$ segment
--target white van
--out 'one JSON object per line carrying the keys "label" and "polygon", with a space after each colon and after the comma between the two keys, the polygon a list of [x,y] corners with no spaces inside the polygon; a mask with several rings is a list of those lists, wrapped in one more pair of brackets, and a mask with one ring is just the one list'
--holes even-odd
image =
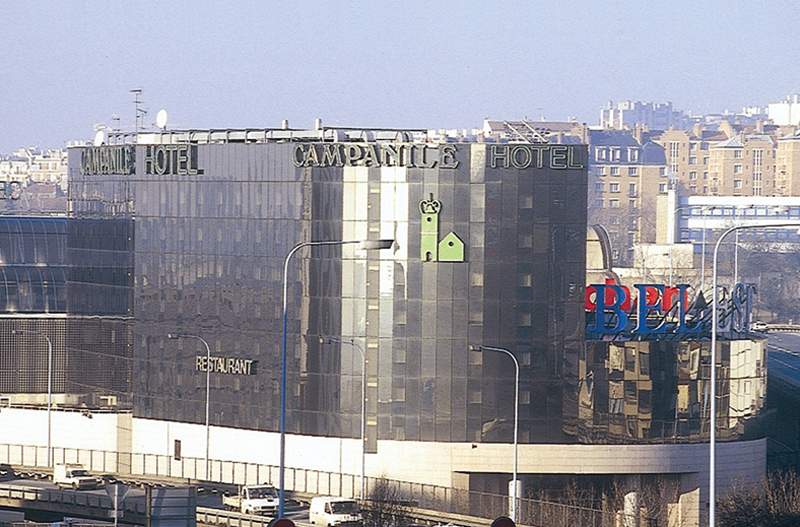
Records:
{"label": "white van", "polygon": [[102,479],[92,476],[82,465],[76,464],[58,464],[54,467],[53,474],[53,483],[60,487],[70,487],[77,490],[92,489],[98,489],[103,483]]}
{"label": "white van", "polygon": [[358,503],[352,499],[327,496],[312,498],[309,510],[309,520],[312,525],[323,527],[357,527],[362,525],[362,517]]}

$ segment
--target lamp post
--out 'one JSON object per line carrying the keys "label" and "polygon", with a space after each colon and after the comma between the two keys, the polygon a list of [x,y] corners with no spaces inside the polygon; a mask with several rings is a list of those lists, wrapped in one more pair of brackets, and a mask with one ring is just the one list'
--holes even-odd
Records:
{"label": "lamp post", "polygon": [[190,339],[199,340],[205,346],[206,352],[206,385],[205,416],[205,427],[206,431],[205,444],[205,474],[207,481],[210,477],[209,461],[210,443],[210,422],[209,418],[210,412],[210,358],[211,356],[209,344],[203,337],[196,335],[171,333],[166,336],[171,340],[186,339]]}
{"label": "lamp post", "polygon": [[762,229],[800,227],[800,221],[783,222],[767,225],[760,224],[738,225],[733,226],[724,231],[721,236],[717,239],[714,250],[712,266],[712,321],[710,351],[710,360],[711,364],[710,375],[710,427],[709,450],[709,519],[708,526],[713,527],[715,523],[715,473],[716,411],[716,348],[718,317],[717,300],[717,271],[719,247],[726,236],[733,232],[748,229]]}
{"label": "lamp post", "polygon": [[514,448],[513,474],[512,479],[513,484],[512,503],[510,514],[512,520],[517,521],[518,497],[518,484],[517,480],[518,474],[518,433],[519,411],[519,362],[513,353],[508,349],[497,347],[480,345],[471,349],[481,351],[490,351],[504,354],[509,356],[513,360],[515,367],[515,388],[514,411],[514,430],[513,434]]}
{"label": "lamp post", "polygon": [[47,390],[47,466],[52,467],[52,408],[53,352],[52,341],[47,335],[41,332],[37,331],[21,329],[13,329],[11,335],[22,334],[27,334],[41,336],[46,340],[48,352],[48,367]]}
{"label": "lamp post", "polygon": [[363,502],[366,496],[365,455],[365,445],[366,421],[365,416],[366,394],[367,368],[367,359],[364,350],[356,343],[355,339],[344,340],[337,337],[320,337],[320,343],[327,342],[343,344],[348,344],[358,351],[362,359],[361,401],[361,420],[360,431],[361,453],[361,481],[360,498]]}
{"label": "lamp post", "polygon": [[362,250],[382,250],[391,248],[394,244],[394,239],[382,239],[380,240],[331,240],[302,242],[296,245],[289,251],[284,260],[283,277],[282,332],[281,365],[280,400],[280,419],[279,423],[280,433],[279,486],[279,497],[278,518],[284,518],[285,492],[285,441],[286,419],[286,394],[287,372],[287,335],[288,313],[288,266],[293,255],[302,248],[317,246],[339,246],[357,244]]}
{"label": "lamp post", "polygon": [[707,206],[703,207],[702,206],[703,214],[702,240],[701,245],[702,249],[701,256],[701,283],[700,290],[703,291],[705,283],[705,269],[706,247],[707,216],[705,213],[706,209],[712,211],[716,209],[716,206]]}

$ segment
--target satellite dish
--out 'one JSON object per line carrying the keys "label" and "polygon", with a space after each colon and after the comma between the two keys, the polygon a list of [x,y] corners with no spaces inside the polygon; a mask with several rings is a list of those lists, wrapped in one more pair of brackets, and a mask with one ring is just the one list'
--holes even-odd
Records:
{"label": "satellite dish", "polygon": [[161,109],[157,114],[156,119],[156,126],[162,130],[166,129],[167,124],[168,120],[168,114],[165,109]]}
{"label": "satellite dish", "polygon": [[106,143],[106,133],[104,129],[100,129],[95,134],[93,142],[94,146],[100,146]]}

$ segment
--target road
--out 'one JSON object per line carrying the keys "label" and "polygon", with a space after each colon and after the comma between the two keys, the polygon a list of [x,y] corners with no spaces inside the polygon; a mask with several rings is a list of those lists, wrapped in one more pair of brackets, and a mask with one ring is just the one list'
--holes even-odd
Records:
{"label": "road", "polygon": [[[0,478],[0,484],[6,486],[10,485],[22,487],[48,489],[59,489],[49,478],[41,478],[19,477],[12,474],[4,478]],[[198,486],[197,503],[198,507],[223,509],[222,500],[222,494],[216,488],[210,487]],[[291,519],[299,526],[308,526],[308,507],[300,505],[301,506],[287,506],[287,517]],[[126,502],[145,501],[145,492],[143,487],[131,486],[124,498]],[[95,489],[77,491],[79,492],[106,496],[105,487]]]}

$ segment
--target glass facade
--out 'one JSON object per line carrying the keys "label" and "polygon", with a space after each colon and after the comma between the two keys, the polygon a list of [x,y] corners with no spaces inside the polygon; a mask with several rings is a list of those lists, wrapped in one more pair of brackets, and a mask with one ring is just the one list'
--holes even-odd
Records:
{"label": "glass facade", "polygon": [[[212,373],[211,424],[254,429],[278,430],[282,273],[285,255],[299,241],[393,238],[397,242],[391,251],[362,252],[353,246],[304,248],[289,265],[289,379],[287,428],[293,433],[353,437],[359,436],[362,356],[349,344],[329,344],[328,336],[350,341],[364,351],[367,359],[368,439],[443,441],[512,441],[514,365],[506,356],[471,350],[480,344],[510,348],[522,364],[520,440],[526,442],[568,442],[576,426],[577,406],[568,407],[584,345],[582,299],[585,270],[586,188],[585,147],[572,145],[551,159],[548,146],[525,146],[509,165],[508,145],[407,143],[390,146],[407,152],[406,162],[387,163],[385,147],[376,142],[327,146],[321,143],[192,144],[182,164],[167,165],[170,151],[137,144],[134,155],[109,147],[114,159],[98,166],[89,147],[70,150],[70,204],[79,230],[83,221],[122,226],[118,232],[134,233],[128,261],[121,250],[108,265],[133,265],[133,276],[127,287],[110,268],[107,280],[85,279],[105,301],[132,291],[136,372],[133,383],[136,416],[202,423],[206,379],[195,358],[205,350],[197,340],[168,340],[166,334],[177,331],[206,338],[215,356],[259,361],[255,375]],[[103,252],[80,249],[87,258],[99,258]],[[136,159],[132,169],[120,168],[127,157]],[[422,202],[439,202],[430,210]]]}
{"label": "glass facade", "polygon": [[66,276],[67,272],[66,245],[66,217],[0,217],[0,313],[66,313]]}
{"label": "glass facade", "polygon": [[[514,365],[506,355],[478,350],[479,345],[507,347],[521,361],[520,441],[526,443],[631,443],[699,441],[708,436],[708,344],[681,342],[586,342],[583,304],[586,267],[586,147],[560,145],[571,161],[562,163],[551,146],[471,143],[311,143],[263,140],[250,143],[162,143],[79,148],[70,151],[70,204],[74,215],[68,250],[84,269],[71,272],[68,286],[83,293],[68,301],[75,309],[133,316],[134,413],[140,417],[201,423],[204,419],[205,385],[204,346],[196,339],[169,340],[166,334],[178,332],[206,338],[215,357],[211,385],[211,421],[213,425],[278,431],[283,260],[296,243],[313,240],[395,239],[392,250],[363,252],[352,245],[303,248],[288,265],[288,431],[313,435],[358,437],[360,424],[362,352],[366,358],[368,447],[374,450],[377,439],[452,442],[511,442],[513,431]],[[758,437],[765,382],[764,349],[760,342],[734,341],[720,344],[719,439]],[[237,361],[254,361],[253,370],[234,367]]]}
{"label": "glass facade", "polygon": [[[586,362],[581,361],[582,381],[578,383],[579,423],[577,435],[581,442],[648,443],[709,441],[709,397],[710,355],[708,342],[631,342],[619,343],[587,342]],[[767,382],[765,341],[736,340],[719,342],[717,358],[717,440],[752,439],[765,435],[764,409]]]}
{"label": "glass facade", "polygon": [[[78,268],[67,245],[72,222],[65,217],[0,216],[0,394],[46,393],[47,389],[48,359],[46,336],[53,344],[53,393],[60,394],[126,394],[130,391],[130,322],[123,317],[98,317],[98,311],[87,311],[87,318],[71,311],[70,281],[79,276],[103,276]],[[101,243],[105,246],[110,238],[104,238]]]}

